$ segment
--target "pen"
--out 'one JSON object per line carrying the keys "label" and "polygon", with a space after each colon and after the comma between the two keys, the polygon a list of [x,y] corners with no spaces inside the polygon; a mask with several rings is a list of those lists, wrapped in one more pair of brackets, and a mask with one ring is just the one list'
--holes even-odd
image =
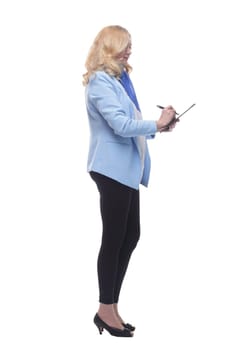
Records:
{"label": "pen", "polygon": [[[166,108],[165,107],[158,105],[157,106],[158,108],[162,109]],[[180,114],[176,112],[175,114],[178,115]]]}

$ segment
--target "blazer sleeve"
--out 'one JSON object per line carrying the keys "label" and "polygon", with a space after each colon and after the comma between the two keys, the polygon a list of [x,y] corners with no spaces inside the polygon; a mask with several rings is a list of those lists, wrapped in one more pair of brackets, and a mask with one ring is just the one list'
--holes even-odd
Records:
{"label": "blazer sleeve", "polygon": [[152,120],[136,120],[129,115],[127,115],[123,105],[120,101],[117,91],[116,82],[114,82],[114,78],[108,77],[107,73],[101,74],[96,74],[94,78],[89,82],[88,91],[87,103],[93,104],[98,111],[112,129],[113,129],[114,133],[123,137],[129,137],[144,136],[149,137],[154,134],[155,134],[157,130],[156,126],[156,122]]}

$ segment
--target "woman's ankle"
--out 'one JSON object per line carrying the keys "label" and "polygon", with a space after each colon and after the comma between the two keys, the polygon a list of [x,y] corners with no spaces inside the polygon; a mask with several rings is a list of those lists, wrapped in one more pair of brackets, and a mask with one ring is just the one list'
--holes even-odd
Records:
{"label": "woman's ankle", "polygon": [[100,303],[98,312],[97,312],[99,317],[106,323],[110,326],[118,328],[122,328],[122,324],[121,320],[117,314],[116,313],[114,306],[114,304],[106,304]]}
{"label": "woman's ankle", "polygon": [[125,323],[124,322],[119,313],[118,308],[118,304],[116,303],[114,303],[113,306],[115,313],[117,317],[121,323]]}

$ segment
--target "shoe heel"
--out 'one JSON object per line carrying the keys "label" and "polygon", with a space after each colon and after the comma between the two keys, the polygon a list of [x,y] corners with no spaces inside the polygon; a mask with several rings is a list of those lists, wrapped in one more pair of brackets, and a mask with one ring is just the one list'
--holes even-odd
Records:
{"label": "shoe heel", "polygon": [[104,331],[103,327],[97,326],[98,330],[99,330],[99,334],[102,335],[103,329]]}

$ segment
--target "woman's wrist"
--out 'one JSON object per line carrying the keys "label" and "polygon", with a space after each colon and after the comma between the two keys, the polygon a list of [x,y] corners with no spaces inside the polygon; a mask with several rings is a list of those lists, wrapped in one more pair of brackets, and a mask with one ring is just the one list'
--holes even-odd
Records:
{"label": "woman's wrist", "polygon": [[161,121],[157,120],[155,121],[156,125],[157,131],[161,131],[159,130],[165,126],[163,125],[162,125]]}

